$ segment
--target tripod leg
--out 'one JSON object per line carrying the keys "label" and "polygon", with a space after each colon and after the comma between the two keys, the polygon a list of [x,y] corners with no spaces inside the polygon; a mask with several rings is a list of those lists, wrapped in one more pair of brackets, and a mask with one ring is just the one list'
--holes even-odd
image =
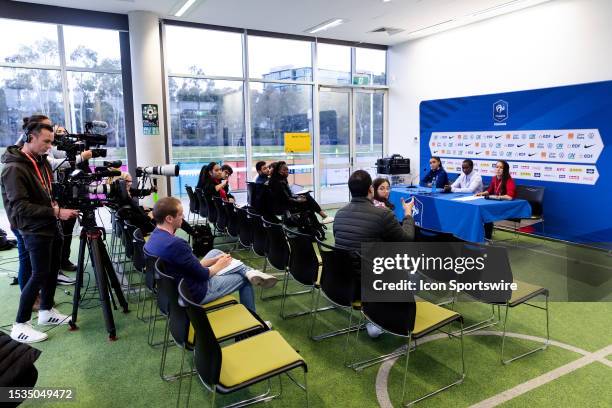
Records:
{"label": "tripod leg", "polygon": [[81,288],[83,281],[84,267],[85,249],[87,241],[85,230],[86,229],[82,229],[80,236],[79,249],[78,255],[77,270],[75,288],[73,298],[73,304],[72,317],[70,321],[69,320],[70,329],[73,330],[79,329],[76,324],[80,299]]}
{"label": "tripod leg", "polygon": [[101,243],[99,236],[90,236],[88,241],[93,267],[98,289],[103,313],[109,338],[112,341],[116,340],[116,330],[113,315],[110,304],[109,291],[107,284],[106,272],[101,251]]}
{"label": "tripod leg", "polygon": [[101,256],[103,266],[109,281],[111,288],[114,289],[115,294],[119,303],[122,306],[124,314],[129,312],[128,303],[125,298],[119,281],[115,272],[112,262],[106,249],[105,245],[103,241],[99,241],[99,248]]}

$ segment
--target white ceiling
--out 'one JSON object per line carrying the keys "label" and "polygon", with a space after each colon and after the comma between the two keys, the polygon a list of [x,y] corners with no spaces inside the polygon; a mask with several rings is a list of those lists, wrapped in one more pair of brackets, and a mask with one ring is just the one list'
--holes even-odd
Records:
{"label": "white ceiling", "polygon": [[[348,23],[317,33],[321,37],[352,41],[391,45],[406,41],[418,36],[429,34],[428,30],[410,36],[411,32],[452,20],[456,21],[439,26],[450,28],[508,12],[523,2],[522,8],[539,1],[528,0],[393,0],[386,2],[379,0],[199,0],[180,20],[193,22],[311,36],[306,30],[325,21],[336,18],[349,19]],[[157,14],[162,18],[180,19],[172,15],[186,0],[43,0],[27,2],[109,12],[124,13],[134,10],[146,10]],[[406,31],[390,36],[385,33],[369,33],[373,30],[383,26],[402,29]],[[489,13],[482,14],[477,17],[469,17],[474,13],[501,5],[509,3],[508,7],[502,7]]]}

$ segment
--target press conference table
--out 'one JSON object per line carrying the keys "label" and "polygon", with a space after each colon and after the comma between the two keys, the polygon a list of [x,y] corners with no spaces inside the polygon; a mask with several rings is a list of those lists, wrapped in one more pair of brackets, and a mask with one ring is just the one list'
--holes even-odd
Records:
{"label": "press conference table", "polygon": [[450,233],[463,240],[471,242],[484,242],[484,224],[491,222],[515,218],[527,218],[531,216],[531,207],[526,200],[517,199],[509,201],[486,200],[482,198],[468,201],[458,201],[456,199],[473,195],[461,193],[442,193],[442,189],[437,189],[435,193],[431,193],[431,188],[418,187],[414,188],[404,187],[392,187],[389,199],[395,206],[396,217],[400,220],[404,217],[401,201],[402,196],[406,201],[415,196],[415,208],[414,212],[415,224],[421,227],[432,231]]}

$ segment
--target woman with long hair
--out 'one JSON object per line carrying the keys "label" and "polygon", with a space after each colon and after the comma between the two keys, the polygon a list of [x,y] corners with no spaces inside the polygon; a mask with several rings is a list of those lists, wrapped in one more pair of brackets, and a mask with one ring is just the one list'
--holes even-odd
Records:
{"label": "woman with long hair", "polygon": [[389,180],[385,178],[379,177],[374,180],[372,184],[374,191],[374,195],[373,202],[374,206],[379,207],[384,207],[394,211],[395,207],[389,200],[390,188],[390,184]]}
{"label": "woman with long hair", "polygon": [[275,163],[268,182],[272,196],[275,200],[275,213],[282,214],[287,210],[291,212],[295,211],[297,212],[305,210],[309,210],[320,215],[324,224],[333,222],[334,218],[329,216],[323,211],[319,205],[308,193],[304,194],[294,195],[291,190],[287,181],[289,173],[287,164],[283,160]]}
{"label": "woman with long hair", "polygon": [[513,200],[516,196],[516,185],[510,174],[510,168],[508,163],[504,160],[499,160],[496,164],[495,171],[495,175],[492,179],[488,189],[475,195],[480,196],[484,196],[491,199],[502,200]]}
{"label": "woman with long hair", "polygon": [[421,185],[427,187],[431,187],[434,183],[436,188],[444,188],[448,183],[448,176],[444,168],[443,168],[441,159],[437,156],[432,156],[429,162],[430,170],[421,181]]}
{"label": "woman with long hair", "polygon": [[[201,172],[202,186],[205,196],[212,198],[213,197],[220,197],[224,200],[232,202],[234,201],[233,197],[229,195],[225,187],[227,186],[228,180],[223,178],[223,174],[221,166],[215,162],[210,162],[203,170],[204,173]],[[200,186],[200,181],[197,185]]]}

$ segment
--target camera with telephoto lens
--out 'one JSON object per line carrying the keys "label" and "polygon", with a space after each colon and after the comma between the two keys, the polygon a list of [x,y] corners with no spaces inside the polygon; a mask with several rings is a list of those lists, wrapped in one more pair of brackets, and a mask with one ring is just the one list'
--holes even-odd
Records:
{"label": "camera with telephoto lens", "polygon": [[139,177],[157,175],[175,177],[179,175],[179,165],[167,164],[163,165],[156,166],[138,167],[136,169],[136,176]]}
{"label": "camera with telephoto lens", "polygon": [[104,122],[94,121],[92,122],[86,122],[84,126],[85,130],[84,133],[58,133],[56,132],[53,143],[58,150],[65,151],[67,156],[67,161],[72,163],[76,161],[76,156],[84,151],[88,150],[92,150],[92,158],[105,157],[107,153],[106,149],[99,147],[107,144],[107,136],[103,134],[93,133],[94,128],[104,128],[108,125]]}

